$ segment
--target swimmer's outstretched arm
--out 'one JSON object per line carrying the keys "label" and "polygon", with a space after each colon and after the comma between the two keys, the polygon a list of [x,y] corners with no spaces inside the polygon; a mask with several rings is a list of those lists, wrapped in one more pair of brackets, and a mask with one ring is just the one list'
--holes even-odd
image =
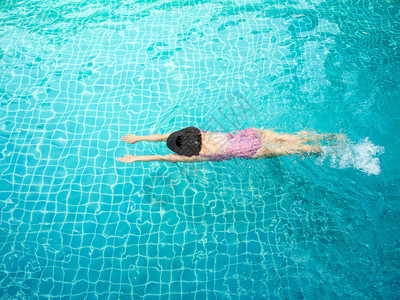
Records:
{"label": "swimmer's outstretched arm", "polygon": [[167,141],[167,139],[170,134],[171,133],[166,133],[168,134],[158,134],[143,136],[139,136],[131,134],[127,134],[120,139],[124,141],[132,144],[139,142],[140,141],[149,141],[154,142],[163,141]]}
{"label": "swimmer's outstretched arm", "polygon": [[127,163],[132,163],[138,161],[158,161],[175,162],[173,163],[180,162],[198,162],[207,161],[208,159],[203,157],[197,156],[190,156],[192,157],[183,156],[175,154],[164,155],[166,156],[159,155],[137,156],[129,155],[125,155],[125,157],[116,158],[118,162],[119,161]]}

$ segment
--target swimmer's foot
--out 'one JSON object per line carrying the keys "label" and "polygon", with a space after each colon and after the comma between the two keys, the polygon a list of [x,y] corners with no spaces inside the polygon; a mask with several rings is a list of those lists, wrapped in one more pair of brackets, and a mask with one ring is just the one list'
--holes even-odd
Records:
{"label": "swimmer's foot", "polygon": [[125,141],[125,142],[133,144],[138,142],[141,141],[140,137],[132,134],[127,134],[120,139],[124,141]]}
{"label": "swimmer's foot", "polygon": [[345,134],[336,134],[330,133],[325,135],[325,139],[328,141],[334,141],[332,140],[338,141],[342,141],[348,138],[347,137]]}
{"label": "swimmer's foot", "polygon": [[314,156],[318,156],[317,157],[321,155],[323,151],[322,152],[322,148],[318,145],[313,145],[313,149],[312,153],[316,155]]}
{"label": "swimmer's foot", "polygon": [[312,145],[312,151],[310,152],[315,153],[321,153],[322,151],[321,147],[318,145]]}
{"label": "swimmer's foot", "polygon": [[328,134],[327,136],[326,134],[326,139],[331,146],[339,146],[344,147],[345,145],[345,143],[348,138],[345,134]]}

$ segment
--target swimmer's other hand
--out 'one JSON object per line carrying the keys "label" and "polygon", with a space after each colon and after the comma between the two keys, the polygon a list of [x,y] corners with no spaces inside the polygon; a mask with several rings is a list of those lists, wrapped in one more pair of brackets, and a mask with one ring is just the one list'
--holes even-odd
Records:
{"label": "swimmer's other hand", "polygon": [[137,157],[136,157],[132,155],[126,155],[123,157],[118,158],[115,160],[127,163],[132,163],[136,161],[137,161]]}
{"label": "swimmer's other hand", "polygon": [[122,140],[128,143],[129,143],[133,144],[138,142],[142,140],[140,136],[138,136],[131,134],[127,134],[125,135],[120,139]]}

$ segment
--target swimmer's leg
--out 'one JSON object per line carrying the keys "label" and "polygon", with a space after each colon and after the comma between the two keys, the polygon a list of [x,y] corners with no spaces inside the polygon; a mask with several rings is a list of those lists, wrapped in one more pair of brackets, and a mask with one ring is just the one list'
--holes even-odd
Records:
{"label": "swimmer's leg", "polygon": [[302,144],[295,147],[292,145],[287,145],[273,149],[278,153],[283,153],[280,155],[287,155],[285,156],[294,155],[306,155],[306,156],[314,154],[319,154],[323,151],[322,150],[320,146],[315,144],[313,145],[306,145]]}
{"label": "swimmer's leg", "polygon": [[295,147],[290,145],[279,146],[275,145],[272,147],[265,147],[265,146],[260,148],[253,157],[253,158],[257,159],[258,158],[270,158],[282,156],[297,155],[302,154],[304,155],[319,154],[323,151],[319,145],[302,145],[304,144],[296,146]]}
{"label": "swimmer's leg", "polygon": [[313,143],[314,142],[318,142],[324,139],[325,135],[316,133],[317,132],[313,132],[303,131],[305,130],[298,132],[297,131],[296,135],[300,136],[302,139],[304,143],[309,143],[309,142]]}
{"label": "swimmer's leg", "polygon": [[298,144],[306,142],[302,137],[298,135],[286,134],[280,134],[271,130],[263,130],[257,129],[259,132],[262,138],[262,143],[266,145],[271,145],[271,144],[275,145],[288,144],[298,145]]}
{"label": "swimmer's leg", "polygon": [[319,142],[323,140],[330,141],[339,141],[339,142],[344,140],[348,138],[345,134],[336,134],[332,133],[324,134],[319,134],[315,132],[302,131],[295,133],[303,138],[306,142]]}

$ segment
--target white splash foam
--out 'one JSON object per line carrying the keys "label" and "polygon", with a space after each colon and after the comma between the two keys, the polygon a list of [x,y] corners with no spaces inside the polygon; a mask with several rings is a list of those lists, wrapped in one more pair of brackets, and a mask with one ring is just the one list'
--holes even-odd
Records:
{"label": "white splash foam", "polygon": [[381,171],[379,158],[375,157],[385,152],[384,151],[384,147],[375,145],[367,138],[357,143],[348,140],[345,144],[322,146],[323,153],[318,157],[316,161],[319,165],[326,161],[330,162],[330,167],[342,169],[353,167],[369,175],[378,175]]}

